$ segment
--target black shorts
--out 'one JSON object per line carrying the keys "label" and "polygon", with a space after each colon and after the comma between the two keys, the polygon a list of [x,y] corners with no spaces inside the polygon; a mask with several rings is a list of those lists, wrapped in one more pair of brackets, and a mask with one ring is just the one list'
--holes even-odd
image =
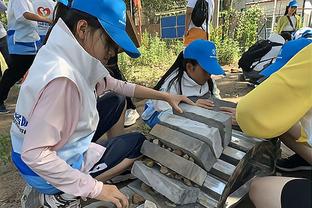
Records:
{"label": "black shorts", "polygon": [[311,201],[312,195],[312,181],[305,179],[295,179],[286,183],[284,187],[283,188],[281,195],[281,207],[284,208],[311,208],[312,206],[312,199]]}

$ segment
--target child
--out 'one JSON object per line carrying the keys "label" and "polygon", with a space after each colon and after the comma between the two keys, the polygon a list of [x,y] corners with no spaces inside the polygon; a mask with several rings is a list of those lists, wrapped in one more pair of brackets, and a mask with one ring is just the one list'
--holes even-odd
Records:
{"label": "child", "polygon": [[[190,97],[196,97],[196,104],[201,107],[208,108],[212,107],[213,105],[212,101],[200,98],[207,98],[214,97],[220,99],[219,91],[214,80],[211,77],[211,75],[223,75],[224,71],[218,63],[216,56],[216,49],[214,43],[206,40],[194,40],[189,46],[185,48],[184,52],[180,53],[172,67],[168,70],[155,87],[154,89],[180,95],[184,95]],[[168,113],[172,113],[172,109],[169,104],[163,101],[150,100],[146,102],[145,110],[142,115],[142,119],[151,127],[159,123],[159,117],[164,114]]]}
{"label": "child", "polygon": [[[178,104],[182,101],[192,104],[192,102],[184,96],[177,96],[113,79],[104,66],[120,47],[130,56],[135,58],[141,55],[125,31],[125,3],[121,0],[74,0],[63,21],[60,18],[53,28],[46,44],[40,49],[25,81],[21,87],[11,129],[12,149],[12,160],[26,182],[40,193],[40,206],[49,207],[79,207],[79,197],[87,197],[114,203],[119,208],[128,206],[127,198],[113,185],[106,185],[94,178],[100,178],[105,181],[119,174],[129,167],[140,155],[140,149],[145,137],[141,134],[135,133],[120,136],[100,145],[91,142],[99,124],[103,124],[103,118],[99,116],[96,108],[98,95],[104,95],[109,89],[127,96],[142,98],[162,99],[170,103],[176,110],[181,111]],[[105,115],[105,110],[100,114]]]}
{"label": "child", "polygon": [[4,104],[5,99],[6,100],[11,87],[24,76],[27,71],[33,62],[38,49],[40,43],[40,39],[39,35],[37,31],[37,22],[43,22],[50,23],[53,21],[45,17],[42,17],[36,14],[35,13],[33,6],[30,0],[10,0],[8,6],[8,35],[7,33],[8,46],[10,57],[10,62],[8,68],[4,73],[2,78],[0,82],[0,113],[7,113],[9,112]]}

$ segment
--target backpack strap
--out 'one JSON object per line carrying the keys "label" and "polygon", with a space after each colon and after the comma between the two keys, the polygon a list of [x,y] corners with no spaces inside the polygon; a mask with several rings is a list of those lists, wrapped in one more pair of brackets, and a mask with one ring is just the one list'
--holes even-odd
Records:
{"label": "backpack strap", "polygon": [[208,84],[209,90],[212,96],[213,96],[214,84],[212,78],[210,78],[210,80],[209,78],[207,82]]}
{"label": "backpack strap", "polygon": [[288,15],[287,14],[287,18],[290,24],[294,31],[296,30],[293,24],[293,23]]}

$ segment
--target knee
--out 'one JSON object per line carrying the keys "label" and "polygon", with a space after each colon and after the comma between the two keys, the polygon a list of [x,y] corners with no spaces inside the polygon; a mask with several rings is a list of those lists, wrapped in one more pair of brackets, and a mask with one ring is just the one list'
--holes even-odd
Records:
{"label": "knee", "polygon": [[249,195],[251,201],[255,204],[256,200],[259,196],[258,197],[259,190],[259,186],[261,182],[261,179],[259,178],[255,178],[252,182],[250,186]]}

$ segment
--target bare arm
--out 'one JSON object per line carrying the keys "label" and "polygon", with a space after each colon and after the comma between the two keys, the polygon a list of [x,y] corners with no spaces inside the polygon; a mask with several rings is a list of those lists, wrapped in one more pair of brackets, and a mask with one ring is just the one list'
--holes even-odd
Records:
{"label": "bare arm", "polygon": [[192,15],[193,8],[189,7],[188,6],[186,10],[185,23],[185,36],[187,32],[188,31],[191,20],[191,13]]}
{"label": "bare arm", "polygon": [[40,16],[36,14],[29,12],[25,12],[23,15],[25,19],[33,21],[41,22],[45,22],[51,24],[52,24],[52,20],[49,19],[45,17]]}

